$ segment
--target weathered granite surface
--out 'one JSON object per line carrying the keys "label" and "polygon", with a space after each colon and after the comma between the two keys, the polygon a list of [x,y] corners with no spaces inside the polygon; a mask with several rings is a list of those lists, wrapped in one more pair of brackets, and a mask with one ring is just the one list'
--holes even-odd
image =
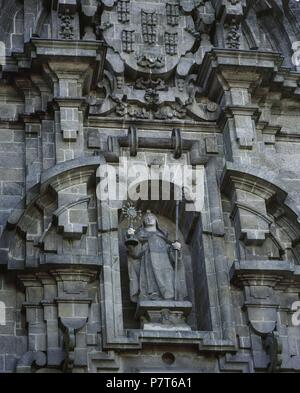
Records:
{"label": "weathered granite surface", "polygon": [[[300,3],[293,0],[80,0],[1,0],[0,9],[0,317],[5,305],[5,324],[0,318],[0,372],[141,372],[150,371],[231,372],[300,372],[300,328],[293,323],[293,305],[300,297]],[[175,299],[155,304],[141,304],[140,313],[151,319],[141,324],[130,294],[127,251],[124,240],[127,224],[121,213],[97,198],[96,190],[100,180],[98,170],[99,164],[117,165],[122,157],[132,156],[148,165],[189,164],[205,168],[204,208],[200,215],[180,211],[179,234],[176,240],[175,205],[167,201],[144,201],[139,208],[153,211],[170,239],[180,241],[188,294],[185,305],[175,303]],[[174,312],[185,314],[184,328],[161,329],[157,318]],[[173,363],[168,362],[165,353],[172,353]]]}

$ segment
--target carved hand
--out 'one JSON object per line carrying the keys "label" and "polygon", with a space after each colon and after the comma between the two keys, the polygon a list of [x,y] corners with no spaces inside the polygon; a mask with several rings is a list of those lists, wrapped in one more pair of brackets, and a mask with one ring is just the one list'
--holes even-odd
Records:
{"label": "carved hand", "polygon": [[173,249],[177,251],[181,251],[182,246],[181,243],[176,241],[177,242],[172,243],[172,245]]}
{"label": "carved hand", "polygon": [[134,228],[130,227],[127,231],[127,235],[130,236],[131,236],[135,235],[135,231]]}

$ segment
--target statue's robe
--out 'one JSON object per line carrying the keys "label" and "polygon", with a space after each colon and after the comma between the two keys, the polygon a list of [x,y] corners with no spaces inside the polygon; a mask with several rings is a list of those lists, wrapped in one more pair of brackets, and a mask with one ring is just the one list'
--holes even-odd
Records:
{"label": "statue's robe", "polygon": [[[137,302],[143,300],[175,300],[175,251],[167,237],[160,229],[153,232],[146,231],[143,227],[135,234],[140,243],[128,254],[128,267],[130,282],[130,297],[133,302]],[[187,290],[184,265],[181,256],[181,252],[178,252],[177,287],[177,300],[184,300],[187,296]]]}

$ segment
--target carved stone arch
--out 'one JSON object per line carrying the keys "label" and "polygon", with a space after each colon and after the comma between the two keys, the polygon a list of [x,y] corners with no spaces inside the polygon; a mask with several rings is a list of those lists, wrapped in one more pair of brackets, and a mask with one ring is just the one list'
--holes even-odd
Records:
{"label": "carved stone arch", "polygon": [[[263,340],[276,332],[278,321],[278,311],[285,302],[285,295],[293,286],[298,293],[299,282],[298,267],[299,259],[295,245],[299,243],[300,236],[299,213],[298,209],[288,197],[283,187],[272,172],[265,173],[259,170],[245,168],[237,168],[232,165],[225,169],[222,180],[222,191],[228,196],[231,206],[233,225],[235,230],[237,251],[249,247],[250,253],[237,252],[236,259],[233,263],[230,272],[231,282],[234,286],[243,290],[245,302],[241,304],[249,322],[250,334],[260,335]],[[258,216],[264,217],[264,221],[259,221]],[[278,296],[277,291],[280,291],[282,297]],[[242,208],[249,205],[249,209]],[[289,225],[286,231],[285,225]]]}
{"label": "carved stone arch", "polygon": [[278,203],[281,203],[287,214],[297,222],[300,223],[300,212],[295,201],[293,201],[285,190],[285,185],[278,179],[278,174],[270,170],[265,169],[264,167],[248,166],[242,164],[236,165],[228,162],[223,172],[221,186],[221,190],[229,195],[229,191],[234,183],[238,185],[240,189],[247,190],[263,198],[268,202],[274,201]]}
{"label": "carved stone arch", "polygon": [[[193,331],[208,331],[212,330],[208,289],[206,280],[203,247],[201,237],[201,216],[199,212],[193,211],[185,211],[186,203],[182,200],[179,204],[179,240],[182,245],[182,251],[184,256],[184,262],[186,273],[186,280],[188,288],[188,300],[193,304],[192,311],[187,320]],[[161,191],[163,186],[169,186],[170,192],[170,200],[163,200],[161,192],[157,200],[139,200],[136,204],[136,209],[143,213],[150,211],[157,216],[160,227],[164,229],[168,234],[168,239],[172,241],[176,241],[176,204],[174,196],[177,190],[179,196],[182,192],[182,188],[177,184],[171,181],[168,185],[160,180],[156,185]],[[125,243],[125,233],[128,228],[128,222],[119,209],[119,243],[122,293],[124,329],[136,329],[139,325],[134,320],[136,305],[130,301],[129,294],[127,258]],[[151,182],[144,181],[151,196]],[[142,220],[137,221],[136,228],[140,227]],[[128,201],[132,203],[130,200],[124,200],[124,207]],[[134,184],[134,189],[138,184]]]}
{"label": "carved stone arch", "polygon": [[276,44],[272,38],[270,34],[269,30],[263,21],[259,17],[255,8],[251,8],[248,12],[245,18],[241,23],[241,27],[246,48],[251,50],[272,51],[276,52],[277,50]]}
{"label": "carved stone arch", "polygon": [[[279,254],[278,256],[280,257],[276,258],[275,257],[275,255],[269,255],[270,260],[271,259],[282,259],[282,258],[285,254],[285,246],[280,237],[278,237],[275,231],[276,229],[276,225],[272,225],[271,223],[269,238],[277,249]],[[273,230],[273,226],[275,227],[274,232]]]}
{"label": "carved stone arch", "polygon": [[291,50],[292,44],[294,38],[293,29],[290,23],[293,23],[291,19],[286,17],[286,12],[278,5],[276,1],[273,0],[268,2],[266,1],[260,1],[255,3],[254,8],[256,12],[259,26],[270,39],[272,46],[274,50],[279,51],[285,55],[285,62],[287,66],[291,66],[292,64],[290,59],[292,54]]}
{"label": "carved stone arch", "polygon": [[[15,268],[20,268],[22,263],[30,260],[29,255],[34,256],[28,253],[31,248],[38,250],[40,246],[40,241],[46,237],[46,233],[50,228],[53,223],[57,228],[57,233],[64,233],[64,226],[63,222],[68,222],[66,212],[70,215],[70,210],[74,211],[73,216],[76,216],[75,211],[82,211],[82,214],[86,216],[85,211],[90,200],[87,194],[89,183],[93,182],[95,189],[96,185],[95,177],[96,175],[96,170],[100,163],[106,162],[102,156],[77,159],[65,163],[59,164],[43,173],[40,184],[38,184],[28,193],[27,200],[21,201],[18,207],[13,211],[8,219],[7,227],[2,237],[2,253],[6,255],[5,261],[12,269],[17,261]],[[67,238],[79,239],[86,230],[83,215],[76,223],[67,224],[69,228],[65,234]],[[25,248],[26,252],[21,258],[14,259],[12,250],[14,249],[18,250],[20,245],[16,246],[14,235],[26,244]],[[9,238],[13,239],[9,244]],[[11,243],[12,249],[8,249]],[[72,228],[70,231],[70,224]]]}
{"label": "carved stone arch", "polygon": [[[96,157],[89,157],[77,159],[60,164],[43,173],[41,180],[30,192],[27,201],[23,200],[9,218],[7,226],[1,238],[1,261],[5,263],[7,270],[14,274],[25,294],[25,301],[23,307],[27,324],[28,338],[28,352],[22,356],[17,367],[17,372],[26,372],[31,370],[31,364],[37,360],[38,366],[63,367],[63,371],[69,371],[74,367],[87,367],[87,349],[78,348],[79,335],[88,334],[86,330],[93,331],[92,338],[96,346],[100,330],[99,277],[102,265],[101,230],[99,230],[98,210],[96,194],[96,170],[101,163],[105,163],[105,158],[101,155]],[[22,255],[15,254],[18,249],[22,249]],[[39,361],[41,355],[44,361]]]}
{"label": "carved stone arch", "polygon": [[254,50],[259,48],[259,43],[257,37],[253,31],[252,30],[251,25],[246,18],[242,23],[242,30],[248,49]]}
{"label": "carved stone arch", "polygon": [[[287,194],[284,190],[284,186],[270,176],[273,174],[268,172],[269,178],[259,177],[260,170],[254,175],[255,171],[245,168],[235,169],[231,168],[224,172],[222,187],[223,192],[228,195],[231,202],[232,209],[231,216],[235,229],[237,242],[242,241],[245,246],[255,247],[262,247],[267,239],[274,239],[273,243],[278,247],[278,259],[286,259],[290,247],[299,241],[300,231],[298,208],[288,199],[289,206],[286,205]],[[290,238],[290,242],[284,244],[275,236],[288,225],[289,230],[284,232]],[[277,233],[274,229],[274,226],[277,226]],[[273,229],[270,229],[273,224]]]}

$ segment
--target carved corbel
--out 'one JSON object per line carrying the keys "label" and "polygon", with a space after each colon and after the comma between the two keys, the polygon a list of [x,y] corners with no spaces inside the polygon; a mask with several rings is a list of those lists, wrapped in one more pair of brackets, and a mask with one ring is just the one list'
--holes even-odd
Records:
{"label": "carved corbel", "polygon": [[230,270],[231,282],[235,285],[243,289],[245,298],[244,304],[244,308],[247,312],[250,327],[255,334],[264,337],[272,332],[276,329],[277,317],[277,310],[279,305],[274,293],[274,289],[284,278],[293,274],[293,268],[287,261],[240,261],[234,263]]}
{"label": "carved corbel", "polygon": [[40,351],[28,351],[21,357],[17,364],[16,368],[16,372],[19,373],[31,373],[32,371],[32,366],[35,365],[39,367],[43,367],[45,366],[47,361],[45,353]]}
{"label": "carved corbel", "polygon": [[63,366],[63,372],[71,372],[73,368],[75,359],[75,353],[74,353],[76,346],[76,332],[83,328],[87,321],[87,318],[59,318],[62,325],[63,331],[63,345],[65,352],[65,358]]}
{"label": "carved corbel", "polygon": [[[245,297],[244,308],[246,310],[250,328],[254,334],[261,338],[262,347],[266,352],[269,357],[269,361],[266,365],[268,372],[275,372],[279,370],[282,360],[282,344],[279,334],[276,330],[277,324],[277,313],[279,305],[274,289],[279,285],[283,287],[290,286],[290,280],[294,274],[294,269],[293,265],[286,261],[242,261],[235,262],[230,271],[232,283],[243,288]],[[258,365],[262,366],[258,358]]]}
{"label": "carved corbel", "polygon": [[[57,280],[58,296],[55,300],[58,308],[58,316],[64,336],[63,343],[65,354],[65,358],[63,366],[64,372],[70,372],[74,366],[81,366],[87,363],[87,349],[76,342],[76,333],[82,329],[86,324],[88,320],[90,307],[92,299],[88,297],[88,291],[87,284],[92,281],[95,280],[97,272],[95,271],[89,270],[61,269],[63,270],[55,270],[51,271],[52,276]],[[86,355],[86,361],[79,360],[80,352],[81,356]]]}

